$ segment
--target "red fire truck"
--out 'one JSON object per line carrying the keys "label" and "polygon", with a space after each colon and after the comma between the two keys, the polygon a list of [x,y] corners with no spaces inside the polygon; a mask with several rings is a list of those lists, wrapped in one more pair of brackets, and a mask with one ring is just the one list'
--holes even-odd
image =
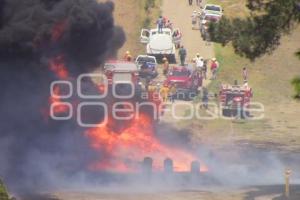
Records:
{"label": "red fire truck", "polygon": [[[113,86],[114,84],[116,95],[119,96],[130,96],[130,94],[134,94],[134,96],[135,96],[141,92],[141,85],[139,81],[139,72],[137,64],[132,62],[123,61],[111,60],[106,63],[104,67],[104,72],[108,80],[109,87]],[[133,89],[134,91],[131,90]]]}
{"label": "red fire truck", "polygon": [[243,85],[234,85],[222,84],[221,87],[219,95],[222,111],[223,116],[236,117],[240,116],[242,118],[249,116],[249,112],[247,112],[247,108],[249,108],[250,102],[251,99],[253,95],[252,90],[247,84]]}

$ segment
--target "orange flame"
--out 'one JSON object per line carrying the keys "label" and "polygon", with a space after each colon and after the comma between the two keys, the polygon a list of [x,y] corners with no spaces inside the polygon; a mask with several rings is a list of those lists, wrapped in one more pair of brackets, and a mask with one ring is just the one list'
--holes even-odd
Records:
{"label": "orange flame", "polygon": [[49,65],[50,70],[55,73],[58,77],[58,78],[63,79],[67,79],[69,76],[69,74],[66,67],[65,67],[63,59],[64,59],[63,56],[58,56],[55,58],[50,60]]}
{"label": "orange flame", "polygon": [[[61,103],[64,101],[60,97],[62,94],[61,88],[57,85],[53,88],[53,96],[52,94],[49,98],[49,105],[54,105],[53,110],[54,114],[57,115],[67,113],[69,112],[69,107],[66,105]],[[64,63],[64,57],[61,55],[59,55],[49,61],[49,68],[59,79],[63,80],[67,80],[69,77],[69,73]],[[46,118],[47,120],[51,113],[43,111],[43,113],[47,113],[45,120]]]}
{"label": "orange flame", "polygon": [[[192,161],[199,160],[196,156],[186,150],[170,146],[163,144],[156,138],[152,119],[149,116],[140,114],[138,118],[126,123],[126,127],[122,129],[121,133],[112,130],[117,127],[114,120],[110,119],[107,125],[101,127],[88,129],[85,134],[90,141],[90,145],[94,150],[98,151],[100,156],[99,160],[93,163],[89,167],[89,169],[95,171],[101,170],[101,171],[124,172],[136,172],[139,168],[142,161],[145,157],[153,157],[153,169],[159,171],[163,169],[163,163],[164,159],[169,158],[173,159],[174,171],[181,172],[190,171],[190,166]],[[54,72],[59,79],[66,80],[69,78],[69,74],[65,65],[64,65],[64,56],[58,56],[49,62],[49,69]],[[61,93],[61,88],[55,86],[54,91],[55,96],[50,96],[49,101],[50,105],[54,103],[59,103],[63,101],[59,96]],[[68,107],[63,105],[54,107],[55,114],[68,112]],[[201,164],[200,172],[205,172],[209,170],[202,162]],[[104,93],[106,89],[103,85],[99,84],[98,87],[100,93]],[[160,100],[149,99],[157,104],[161,104]],[[158,109],[161,106],[157,105]]]}
{"label": "orange flame", "polygon": [[56,42],[57,41],[62,37],[64,32],[65,32],[67,25],[68,20],[67,22],[67,20],[63,20],[59,22],[54,25],[52,29],[52,36],[51,38],[52,42]]}
{"label": "orange flame", "polygon": [[69,112],[69,107],[63,104],[62,103],[61,98],[59,97],[61,93],[60,89],[57,85],[53,90],[54,90],[53,93],[56,96],[50,96],[49,99],[49,104],[52,105],[52,104],[56,106],[53,107],[53,110],[54,114],[67,113]]}
{"label": "orange flame", "polygon": [[[155,137],[152,122],[146,115],[140,115],[140,119],[135,119],[128,128],[127,128],[120,134],[111,131],[107,126],[91,129],[86,132],[86,136],[90,139],[92,148],[104,154],[99,162],[93,163],[90,167],[91,170],[98,170],[122,172],[133,172],[137,170],[139,165],[138,161],[142,161],[144,157],[148,156],[153,158],[153,166],[154,170],[163,170],[163,162],[165,158],[169,158],[173,159],[174,165],[174,171],[181,172],[189,171],[191,162],[197,160],[197,157],[185,150],[180,149],[164,145]],[[200,171],[204,172],[207,171],[207,167],[202,164]]]}

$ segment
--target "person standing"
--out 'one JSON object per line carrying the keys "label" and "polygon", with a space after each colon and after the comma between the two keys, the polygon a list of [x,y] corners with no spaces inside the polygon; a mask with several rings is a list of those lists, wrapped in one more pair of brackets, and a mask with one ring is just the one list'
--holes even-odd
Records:
{"label": "person standing", "polygon": [[166,24],[166,28],[168,28],[172,30],[173,30],[173,25],[171,21],[169,19]]}
{"label": "person standing", "polygon": [[217,60],[215,59],[217,58],[212,58],[211,69],[212,75],[211,80],[217,79],[216,78],[217,74],[217,70],[219,66],[219,64]]}
{"label": "person standing", "polygon": [[207,79],[207,58],[206,60],[205,58],[204,63],[202,71],[202,75],[205,80]]}
{"label": "person standing", "polygon": [[168,60],[166,60],[163,65],[163,75],[166,76],[167,76],[169,69],[169,64]]}
{"label": "person standing", "polygon": [[163,87],[161,88],[159,94],[160,92],[161,99],[162,97],[163,102],[167,102],[168,100],[169,92],[169,88],[167,84],[168,83],[164,83]]}
{"label": "person standing", "polygon": [[187,68],[189,70],[190,74],[192,74],[194,70],[194,59],[191,59],[191,62],[188,63]]}
{"label": "person standing", "polygon": [[180,60],[181,64],[181,66],[184,66],[187,53],[187,52],[183,45],[182,44],[181,48],[180,48],[178,53],[179,53]]}
{"label": "person standing", "polygon": [[244,82],[244,83],[248,82],[248,72],[246,67],[244,67],[242,73],[243,78]]}
{"label": "person standing", "polygon": [[193,0],[188,0],[189,2],[190,7],[193,3]]}
{"label": "person standing", "polygon": [[124,56],[124,60],[126,60],[127,61],[129,57],[131,57],[130,51],[126,51]]}
{"label": "person standing", "polygon": [[175,83],[173,83],[170,88],[169,95],[170,100],[173,104],[175,101],[177,91],[177,87]]}
{"label": "person standing", "polygon": [[193,13],[191,17],[192,19],[192,28],[193,30],[197,28],[196,27],[198,16],[197,11],[193,11]]}
{"label": "person standing", "polygon": [[197,53],[196,56],[195,61],[196,65],[196,69],[200,72],[198,73],[202,73],[203,68],[204,64],[204,61],[202,57],[201,58],[199,53]]}
{"label": "person standing", "polygon": [[201,4],[202,0],[196,0],[196,2],[197,6],[201,6]]}
{"label": "person standing", "polygon": [[208,91],[206,87],[203,87],[202,94],[202,104],[205,109],[208,109],[208,102],[209,100],[208,95]]}
{"label": "person standing", "polygon": [[161,15],[157,21],[158,31],[158,33],[162,33],[164,31],[162,31],[164,24],[164,20],[162,16]]}

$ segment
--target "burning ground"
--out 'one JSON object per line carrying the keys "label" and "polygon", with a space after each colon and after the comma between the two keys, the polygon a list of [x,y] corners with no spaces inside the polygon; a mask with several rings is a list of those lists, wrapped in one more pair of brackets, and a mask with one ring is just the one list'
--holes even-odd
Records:
{"label": "burning ground", "polygon": [[[49,116],[49,104],[62,102],[63,99],[51,96],[49,90],[52,81],[59,80],[66,80],[74,83],[79,74],[92,72],[104,63],[106,59],[114,57],[125,41],[125,36],[121,28],[115,26],[112,14],[114,7],[112,3],[98,3],[93,0],[29,0],[25,1],[11,0],[0,0],[0,82],[2,90],[0,100],[1,115],[0,120],[0,174],[13,192],[33,192],[62,188],[70,188],[74,185],[81,190],[91,186],[100,179],[100,183],[106,182],[107,173],[103,176],[103,172],[126,173],[138,172],[141,163],[145,156],[153,157],[153,169],[161,174],[164,159],[172,158],[174,162],[174,171],[183,172],[190,170],[190,163],[201,158],[200,163],[202,172],[208,170],[205,164],[209,165],[209,171],[218,184],[245,184],[280,181],[283,168],[281,161],[271,153],[263,153],[252,149],[244,151],[233,148],[229,151],[216,150],[212,147],[199,145],[199,141],[193,142],[187,136],[189,132],[174,130],[169,125],[156,127],[146,111],[139,119],[121,123],[110,120],[108,126],[88,129],[79,127],[74,117],[68,121],[54,121]],[[97,94],[102,91],[91,80],[86,80],[85,88],[88,92]],[[74,95],[66,100],[75,107],[83,100]],[[56,107],[54,112],[59,115],[68,111],[67,107]],[[64,92],[64,88],[55,87],[54,92],[57,96]],[[156,187],[161,187],[167,185],[163,176],[158,179],[161,183]],[[99,116],[89,109],[87,114],[97,120]],[[273,180],[261,180],[269,176]],[[112,98],[104,101],[112,103]],[[262,170],[255,171],[256,167]]]}
{"label": "burning ground", "polygon": [[[117,51],[125,41],[125,36],[122,28],[115,26],[112,14],[115,5],[111,2],[103,3],[98,3],[94,0],[30,0],[26,1],[10,0],[0,0],[0,83],[2,87],[0,102],[1,112],[0,123],[0,174],[13,192],[36,192],[36,190],[49,190],[58,187],[64,187],[68,180],[80,180],[74,178],[90,171],[106,171],[129,172],[137,170],[139,162],[146,156],[154,156],[158,161],[153,162],[156,170],[162,170],[162,163],[157,163],[168,157],[178,157],[174,162],[175,170],[180,171],[187,171],[191,161],[196,160],[197,156],[184,149],[172,147],[172,145],[165,145],[156,137],[153,122],[146,114],[138,120],[129,122],[122,127],[122,131],[116,131],[109,126],[92,129],[85,129],[78,126],[74,119],[67,121],[53,121],[49,116],[50,104],[59,103],[64,99],[50,95],[49,89],[52,82],[56,80],[64,80],[74,83],[79,74],[92,72],[107,60],[106,59],[115,57]],[[91,93],[96,94],[100,93],[99,87],[90,80],[86,80],[84,89]],[[58,115],[64,115],[69,109],[65,106],[59,106],[54,109],[54,113]],[[66,100],[75,107],[83,100],[74,95]],[[54,87],[54,95],[64,95],[64,88]],[[92,110],[88,115],[98,117]],[[115,126],[112,121],[110,125]]]}
{"label": "burning ground", "polygon": [[[48,188],[60,181],[56,179],[61,175],[66,176],[86,169],[86,164],[96,155],[90,150],[89,143],[82,130],[73,121],[65,122],[53,121],[46,115],[49,109],[49,89],[51,82],[55,80],[66,79],[72,81],[80,74],[90,72],[100,65],[109,57],[113,57],[126,40],[121,28],[115,26],[112,14],[114,7],[113,3],[98,3],[93,0],[76,0],[72,1],[64,0],[31,0],[27,1],[9,0],[1,0],[0,5],[0,78],[1,89],[0,108],[1,112],[0,123],[0,174],[8,184],[13,191],[28,190],[34,187]],[[94,84],[89,84],[90,90],[95,90]]]}

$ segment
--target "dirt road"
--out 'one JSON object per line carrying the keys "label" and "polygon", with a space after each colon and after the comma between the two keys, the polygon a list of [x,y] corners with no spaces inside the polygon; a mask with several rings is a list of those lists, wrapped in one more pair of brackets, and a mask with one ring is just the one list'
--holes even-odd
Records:
{"label": "dirt road", "polygon": [[[208,44],[202,40],[201,35],[199,30],[192,30],[191,17],[193,11],[200,11],[200,8],[194,4],[193,6],[189,6],[187,0],[163,0],[162,11],[163,15],[170,19],[174,27],[180,29],[183,35],[182,43],[187,50],[187,57],[189,61],[196,56],[196,53],[200,53],[199,54],[206,59],[214,58],[213,44]],[[204,2],[201,4],[204,5]]]}
{"label": "dirt road", "polygon": [[[183,35],[182,42],[187,51],[187,58],[186,62],[191,62],[198,52],[204,59],[210,59],[214,57],[214,53],[213,44],[203,41],[199,30],[192,30],[191,17],[193,11],[200,11],[200,7],[196,5],[195,0],[193,6],[189,6],[187,0],[163,0],[162,11],[163,15],[172,21],[174,28],[179,28]],[[182,101],[175,102],[176,110],[176,116],[184,117],[186,110],[186,106],[182,105]],[[171,112],[166,112],[161,119],[162,122],[169,123],[180,126],[176,121],[172,115]],[[207,86],[211,81],[208,79],[203,81],[203,86]],[[208,66],[208,77],[210,77],[210,71]],[[202,3],[203,7],[205,4],[205,0]]]}

